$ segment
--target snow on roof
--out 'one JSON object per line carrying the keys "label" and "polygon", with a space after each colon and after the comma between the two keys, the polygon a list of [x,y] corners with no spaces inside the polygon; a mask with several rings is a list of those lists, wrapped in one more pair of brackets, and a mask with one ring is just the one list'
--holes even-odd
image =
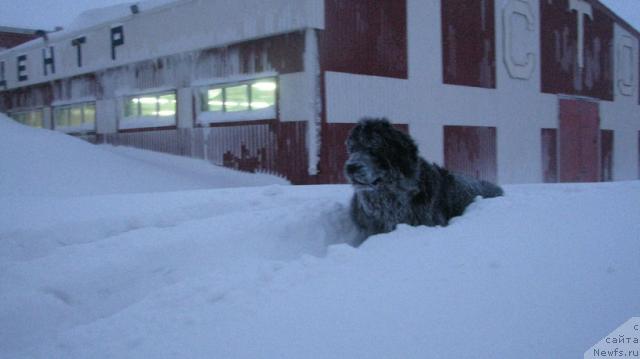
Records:
{"label": "snow on roof", "polygon": [[0,32],[10,33],[31,35],[35,34],[37,30],[33,29],[21,28],[16,27],[0,26]]}
{"label": "snow on roof", "polygon": [[[138,5],[140,12],[144,12],[174,3],[186,1],[184,0],[147,0],[140,2],[127,2],[120,4],[92,9],[85,11],[76,17],[69,25],[65,27],[65,31],[75,31],[85,29],[132,15],[131,10],[131,5]],[[194,0],[185,0],[189,2]]]}

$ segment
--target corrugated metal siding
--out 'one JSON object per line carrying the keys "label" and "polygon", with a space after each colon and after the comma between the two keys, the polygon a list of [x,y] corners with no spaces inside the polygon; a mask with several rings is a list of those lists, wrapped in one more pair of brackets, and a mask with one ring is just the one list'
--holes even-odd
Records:
{"label": "corrugated metal siding", "polygon": [[401,78],[407,78],[408,74],[407,39],[407,9],[406,0],[378,0],[374,2],[367,0],[325,0],[325,30],[320,32],[319,40],[322,69],[326,71],[330,71]]}
{"label": "corrugated metal siding", "polygon": [[475,178],[493,182],[497,182],[497,154],[496,141],[497,131],[495,127],[463,126],[444,126],[444,153],[445,167],[451,171],[467,175]]}
{"label": "corrugated metal siding", "polygon": [[203,159],[217,165],[249,172],[264,172],[284,176],[294,183],[307,183],[309,179],[307,173],[307,157],[305,145],[306,122],[295,122],[279,123],[274,120],[263,121],[217,124],[212,127],[188,129],[172,129],[136,132],[126,132],[104,135],[103,142],[118,146],[127,146],[170,154]]}
{"label": "corrugated metal siding", "polygon": [[554,183],[558,182],[558,170],[557,147],[557,129],[541,129],[542,160],[543,180],[546,183]]}
{"label": "corrugated metal siding", "polygon": [[189,147],[189,142],[185,142],[183,137],[178,135],[181,130],[172,129],[168,130],[164,130],[137,132],[122,133],[110,134],[104,135],[105,142],[111,144],[118,146],[127,146],[175,155],[180,155],[184,152],[180,148]]}
{"label": "corrugated metal siding", "polygon": [[226,126],[217,126],[212,128],[198,129],[195,131],[203,131],[206,139],[206,152],[207,160],[215,164],[244,171],[253,172],[257,170],[275,173],[276,168],[277,134],[271,130],[271,124],[256,124],[254,125]]}
{"label": "corrugated metal siding", "polygon": [[564,182],[597,182],[601,179],[600,162],[600,143],[599,110],[598,103],[580,100],[560,99],[560,121],[558,138],[559,142],[559,181]]}
{"label": "corrugated metal siding", "polygon": [[614,148],[614,130],[601,130],[601,180],[606,182],[613,181],[613,174]]}
{"label": "corrugated metal siding", "polygon": [[487,88],[496,88],[495,44],[495,31],[494,0],[441,0],[443,75],[444,83]]}

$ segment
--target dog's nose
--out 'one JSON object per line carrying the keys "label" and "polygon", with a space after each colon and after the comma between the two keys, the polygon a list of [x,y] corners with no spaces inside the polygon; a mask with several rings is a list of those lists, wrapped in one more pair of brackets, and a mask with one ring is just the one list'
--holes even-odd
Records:
{"label": "dog's nose", "polygon": [[359,164],[355,163],[349,163],[346,165],[346,169],[347,173],[352,174],[356,172],[357,172],[363,168],[363,166]]}

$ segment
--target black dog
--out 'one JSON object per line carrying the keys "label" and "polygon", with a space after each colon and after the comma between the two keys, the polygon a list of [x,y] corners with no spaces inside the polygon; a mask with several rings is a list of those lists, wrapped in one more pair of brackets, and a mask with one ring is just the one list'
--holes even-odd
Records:
{"label": "black dog", "polygon": [[487,198],[500,196],[504,193],[500,187],[491,183],[452,173],[419,157],[417,147],[411,137],[395,128],[385,119],[371,119],[365,118],[352,130],[347,141],[349,157],[345,165],[345,174],[355,189],[351,204],[351,216],[361,233],[360,243],[373,234],[390,232],[399,224],[435,226],[446,226],[451,218],[462,214],[467,206],[478,196]]}

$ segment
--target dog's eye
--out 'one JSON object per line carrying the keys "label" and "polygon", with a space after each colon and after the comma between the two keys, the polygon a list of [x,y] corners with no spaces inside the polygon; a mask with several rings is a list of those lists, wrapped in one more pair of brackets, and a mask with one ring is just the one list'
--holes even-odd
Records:
{"label": "dog's eye", "polygon": [[380,168],[385,169],[389,169],[391,166],[389,161],[386,157],[380,156],[376,156],[374,159],[376,165]]}

